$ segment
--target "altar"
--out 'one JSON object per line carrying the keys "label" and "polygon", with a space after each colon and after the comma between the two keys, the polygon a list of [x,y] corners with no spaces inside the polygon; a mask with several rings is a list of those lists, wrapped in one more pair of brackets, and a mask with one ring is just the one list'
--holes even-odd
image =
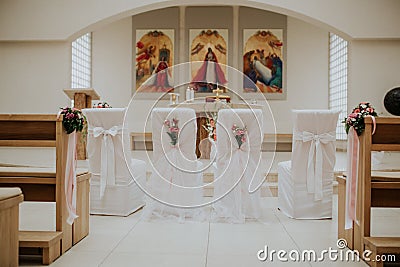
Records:
{"label": "altar", "polygon": [[[262,105],[255,104],[241,103],[229,103],[221,101],[209,102],[197,101],[192,102],[185,102],[173,104],[170,104],[170,107],[181,108],[190,108],[195,110],[197,123],[196,149],[196,154],[198,158],[202,158],[206,159],[210,157],[206,155],[209,154],[211,143],[205,141],[205,144],[200,144],[203,139],[208,139],[208,134],[207,130],[202,126],[207,124],[207,116],[211,116],[216,115],[220,109],[262,109]],[[202,156],[201,150],[204,152]]]}

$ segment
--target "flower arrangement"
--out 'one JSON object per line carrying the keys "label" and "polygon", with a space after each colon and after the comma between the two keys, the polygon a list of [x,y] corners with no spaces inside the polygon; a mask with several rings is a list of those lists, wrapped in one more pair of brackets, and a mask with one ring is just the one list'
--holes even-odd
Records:
{"label": "flower arrangement", "polygon": [[93,104],[93,108],[112,108],[112,106],[111,106],[106,102],[100,102],[98,103],[94,105]]}
{"label": "flower arrangement", "polygon": [[216,141],[216,128],[217,116],[217,112],[212,112],[211,114],[207,114],[206,112],[207,117],[206,118],[206,123],[203,125],[202,126],[208,133],[208,137],[215,141]]}
{"label": "flower arrangement", "polygon": [[247,128],[245,127],[241,128],[239,127],[235,124],[233,124],[232,129],[233,133],[238,144],[240,150],[242,144],[247,141],[245,135],[247,131]]}
{"label": "flower arrangement", "polygon": [[74,108],[66,107],[64,108],[60,108],[60,112],[59,113],[60,115],[64,115],[63,118],[62,124],[65,129],[67,134],[70,134],[74,132],[74,131],[81,132],[86,128],[86,117],[82,114],[81,110]]}
{"label": "flower arrangement", "polygon": [[350,127],[354,127],[354,129],[357,133],[358,136],[361,135],[365,128],[364,117],[369,116],[374,116],[374,117],[378,116],[375,110],[370,103],[366,102],[362,102],[357,106],[356,106],[348,116],[341,122],[346,124],[345,125],[346,132],[347,134],[350,128]]}
{"label": "flower arrangement", "polygon": [[178,135],[179,131],[178,122],[180,121],[175,118],[171,119],[173,120],[166,120],[165,119],[164,124],[168,129],[167,134],[168,134],[171,140],[171,145],[175,146],[178,140]]}

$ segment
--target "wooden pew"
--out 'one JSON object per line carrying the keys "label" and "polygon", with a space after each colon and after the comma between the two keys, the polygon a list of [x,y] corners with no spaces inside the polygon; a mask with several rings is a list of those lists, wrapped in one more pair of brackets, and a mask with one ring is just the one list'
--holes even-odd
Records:
{"label": "wooden pew", "polygon": [[0,188],[0,255],[0,266],[18,266],[18,238],[19,216],[19,205],[23,200],[23,196],[21,190],[18,188]]}
{"label": "wooden pew", "polygon": [[[14,167],[6,168],[0,167],[0,187],[20,187],[24,195],[25,201],[36,201],[55,202],[56,208],[56,231],[41,232],[37,231],[28,231],[20,232],[20,248],[39,247],[43,250],[43,263],[48,264],[88,234],[89,230],[89,182],[90,174],[86,172],[79,173],[77,180],[77,212],[79,217],[71,227],[66,221],[68,215],[65,196],[65,181],[66,163],[68,139],[62,125],[62,119],[57,117],[55,114],[50,115],[44,114],[0,114],[0,146],[15,147],[55,147],[56,153],[56,159],[55,168],[20,168]],[[57,246],[60,247],[57,253]],[[49,255],[49,250],[52,251]]]}
{"label": "wooden pew", "polygon": [[[400,207],[400,178],[398,173],[371,172],[371,151],[400,151],[400,118],[392,117],[380,117],[376,118],[376,130],[374,135],[372,135],[373,127],[373,120],[368,116],[365,120],[365,131],[360,137],[359,159],[358,172],[358,186],[356,216],[359,223],[354,223],[354,248],[360,252],[366,249],[374,250],[373,253],[397,253],[400,249],[400,243],[399,238],[391,237],[371,237],[371,207]],[[367,262],[372,266],[380,266],[381,262],[372,262]],[[385,246],[385,250],[380,249],[380,246]],[[386,244],[391,242],[392,246]]]}

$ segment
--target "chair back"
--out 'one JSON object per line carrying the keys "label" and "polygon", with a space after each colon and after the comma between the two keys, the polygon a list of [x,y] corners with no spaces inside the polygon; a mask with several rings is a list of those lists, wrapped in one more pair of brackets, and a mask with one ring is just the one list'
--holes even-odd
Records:
{"label": "chair back", "polygon": [[[123,123],[126,108],[92,108],[90,109],[83,109],[82,112],[86,117],[88,124],[87,149],[90,173],[94,174],[94,179],[98,179],[97,175],[100,175],[103,163],[107,165],[106,170],[108,170],[107,177],[107,184],[124,184],[129,183],[132,179],[130,175],[129,170],[126,164],[123,150],[124,142],[125,144],[125,148],[128,148],[129,140],[128,132],[123,130]],[[116,181],[110,181],[114,179]]]}
{"label": "chair back", "polygon": [[[155,108],[152,112],[152,130],[153,152],[153,158],[154,162],[158,161],[160,157],[167,155],[170,151],[175,149],[179,151],[178,155],[185,158],[190,161],[196,160],[197,158],[195,154],[196,140],[197,130],[196,115],[194,109],[184,108]],[[177,136],[176,144],[171,144],[172,140],[168,133],[171,133],[171,129],[173,120],[177,120],[177,126],[179,129]],[[171,125],[167,127],[166,121]]]}
{"label": "chair back", "polygon": [[[257,178],[253,182],[258,183],[258,179],[255,168],[259,165],[261,157],[261,146],[263,138],[263,128],[262,111],[259,109],[222,109],[218,112],[217,129],[217,157],[216,161],[217,167],[216,177],[225,180],[220,182],[232,187],[244,174],[245,168],[251,175],[251,177],[246,177],[249,181],[253,177]],[[247,132],[243,135],[244,139],[239,149],[239,143],[236,139],[241,137],[235,137],[233,130],[235,126],[241,128],[246,127]],[[234,162],[233,159],[238,160],[243,164]]]}
{"label": "chair back", "polygon": [[[292,161],[292,177],[295,184],[306,184],[310,173],[314,172],[316,176],[321,176],[317,173],[322,173],[322,177],[315,177],[321,181],[333,178],[333,171],[335,163],[335,153],[336,129],[339,111],[331,110],[292,110],[293,120],[293,137],[291,163]],[[322,167],[321,171],[317,170]]]}

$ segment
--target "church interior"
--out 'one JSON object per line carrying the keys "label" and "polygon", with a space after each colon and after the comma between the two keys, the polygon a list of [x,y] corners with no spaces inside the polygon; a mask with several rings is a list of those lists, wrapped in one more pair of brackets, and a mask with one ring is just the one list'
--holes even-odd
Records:
{"label": "church interior", "polygon": [[196,0],[100,1],[0,0],[0,266],[266,266],[400,266],[400,74],[400,2],[395,0],[320,1],[316,0],[287,1],[267,0],[200,1]]}

